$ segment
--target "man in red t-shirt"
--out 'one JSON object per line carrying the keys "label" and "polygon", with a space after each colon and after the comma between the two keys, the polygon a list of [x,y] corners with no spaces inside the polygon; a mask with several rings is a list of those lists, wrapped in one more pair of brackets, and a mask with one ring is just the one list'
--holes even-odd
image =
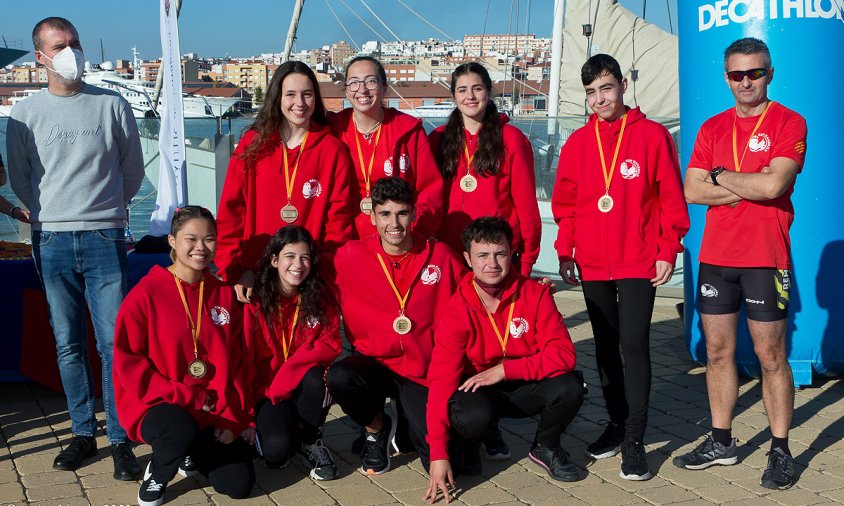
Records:
{"label": "man in red t-shirt", "polygon": [[782,489],[790,487],[794,480],[794,466],[787,440],[792,417],[794,400],[793,381],[785,344],[790,289],[789,228],[793,220],[793,208],[790,199],[797,174],[801,171],[806,149],[806,122],[800,115],[769,99],[766,91],[774,75],[769,49],[762,40],[745,38],[733,42],[725,51],[724,64],[726,82],[734,96],[736,105],[706,121],[699,131],[685,177],[685,193],[687,202],[709,206],[699,257],[699,307],[707,351],[707,384],[712,421],[712,433],[692,451],[673,459],[676,466],[689,469],[704,469],[713,465],[732,465],[738,461],[731,425],[738,394],[738,381],[735,359],[738,312],[743,299],[753,345],[761,365],[764,402],[773,438],[761,484],[765,488]]}

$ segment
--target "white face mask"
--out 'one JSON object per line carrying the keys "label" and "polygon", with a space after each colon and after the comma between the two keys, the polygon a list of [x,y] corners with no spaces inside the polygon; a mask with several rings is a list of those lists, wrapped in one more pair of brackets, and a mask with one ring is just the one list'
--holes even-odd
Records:
{"label": "white face mask", "polygon": [[83,51],[67,46],[56,54],[52,59],[42,52],[43,57],[51,61],[53,65],[53,69],[49,69],[55,72],[68,81],[76,81],[82,77],[84,66],[84,56]]}

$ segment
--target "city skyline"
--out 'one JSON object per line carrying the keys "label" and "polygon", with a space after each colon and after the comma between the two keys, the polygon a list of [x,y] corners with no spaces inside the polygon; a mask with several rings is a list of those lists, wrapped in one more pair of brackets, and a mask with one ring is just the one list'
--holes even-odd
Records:
{"label": "city skyline", "polygon": [[[353,47],[371,40],[421,40],[430,38],[462,40],[463,36],[472,34],[531,33],[539,37],[551,37],[554,0],[536,0],[520,3],[499,0],[454,2],[406,0],[333,0],[330,4],[351,35],[346,34],[324,2],[305,3],[294,50],[313,49],[344,39]],[[51,15],[65,16],[77,26],[88,60],[94,63],[100,62],[100,38],[104,49],[105,60],[131,59],[131,46],[137,46],[141,59],[159,59],[161,52],[158,29],[158,2],[108,2],[104,0],[80,0],[72,3],[56,0],[42,0],[6,14],[1,34],[14,46],[16,41],[22,49],[31,50],[30,29],[38,20]],[[293,0],[253,0],[249,11],[231,12],[231,4],[220,0],[184,1],[180,21],[181,53],[197,53],[200,57],[245,57],[282,52],[293,6]],[[677,25],[676,0],[669,0],[665,4],[648,7],[648,20],[666,30]],[[641,16],[645,0],[621,0],[621,4]],[[404,5],[415,11],[436,26],[436,30],[410,12]],[[130,21],[138,25],[128,31],[120,20]],[[389,29],[383,27],[367,7],[373,10]],[[209,33],[209,28],[222,31],[222,36]],[[31,53],[19,61],[32,60]],[[478,16],[465,15],[475,9]],[[355,8],[358,19],[347,6]],[[667,18],[670,6],[671,21]]]}

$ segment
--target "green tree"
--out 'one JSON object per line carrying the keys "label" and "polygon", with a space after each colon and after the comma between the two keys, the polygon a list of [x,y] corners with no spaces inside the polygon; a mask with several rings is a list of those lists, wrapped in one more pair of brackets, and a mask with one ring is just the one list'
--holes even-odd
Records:
{"label": "green tree", "polygon": [[255,88],[253,96],[253,106],[257,106],[261,104],[263,101],[263,90],[261,86],[259,86]]}

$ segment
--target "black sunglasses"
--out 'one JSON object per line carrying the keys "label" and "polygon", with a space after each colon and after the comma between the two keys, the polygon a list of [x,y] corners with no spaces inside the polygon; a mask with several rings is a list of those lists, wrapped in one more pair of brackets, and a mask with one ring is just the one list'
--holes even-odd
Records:
{"label": "black sunglasses", "polygon": [[771,69],[770,67],[768,68],[758,68],[747,70],[727,71],[726,75],[731,81],[740,82],[746,77],[753,81],[761,78],[766,76]]}

